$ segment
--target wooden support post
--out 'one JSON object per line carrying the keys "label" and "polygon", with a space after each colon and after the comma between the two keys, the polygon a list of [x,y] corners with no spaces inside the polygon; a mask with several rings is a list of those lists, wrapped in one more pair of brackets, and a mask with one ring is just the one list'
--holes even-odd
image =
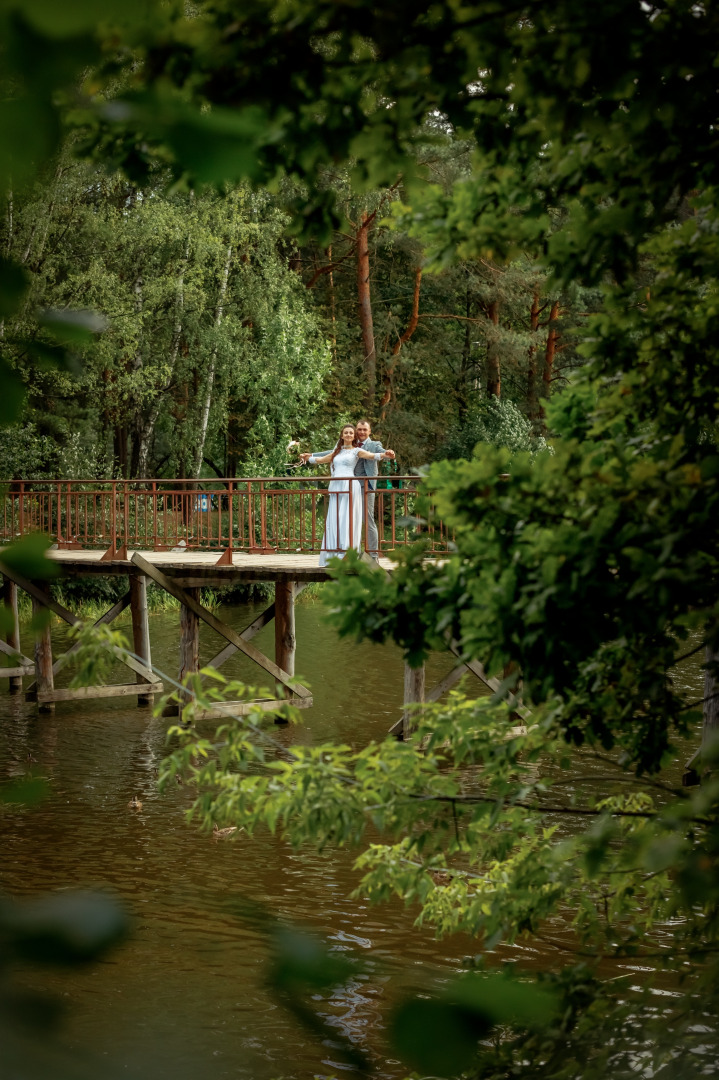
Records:
{"label": "wooden support post", "polygon": [[[47,624],[40,632],[35,642],[35,666],[36,684],[38,693],[52,693],[54,686],[52,651],[50,625],[49,620]],[[47,606],[43,604],[37,596],[33,596],[32,604],[33,616],[38,616],[41,612],[48,617],[50,613]],[[38,710],[42,713],[54,713],[55,709],[54,701],[38,701]],[[48,587],[44,585],[38,585],[38,592],[47,593]]]}
{"label": "wooden support post", "polygon": [[[200,621],[196,611],[182,603],[180,614],[180,658],[179,679],[181,683],[186,675],[199,671],[199,627]],[[193,587],[186,590],[188,595],[195,603],[199,603],[200,588]],[[190,700],[186,696],[184,700]]]}
{"label": "wooden support post", "polygon": [[[7,644],[18,653],[20,653],[20,639],[19,630],[17,585],[8,578],[3,577],[3,599],[5,607],[10,613],[12,618],[12,628],[8,631],[6,636]],[[9,692],[14,695],[22,690],[22,676],[10,676],[9,681]]]}
{"label": "wooden support post", "polygon": [[[277,581],[275,585],[275,602],[274,607],[275,621],[275,664],[290,676],[294,676],[296,643],[295,622],[295,581]],[[283,717],[276,717],[274,722],[279,723],[286,722]],[[290,696],[286,690],[285,696]]]}
{"label": "wooden support post", "polygon": [[405,707],[414,704],[423,704],[425,700],[425,664],[417,668],[412,668],[405,661],[404,676],[404,697],[405,709],[403,715],[403,739],[407,740],[416,722],[417,710]]}
{"label": "wooden support post", "polygon": [[[149,668],[151,665],[151,652],[147,600],[147,579],[142,573],[134,572],[129,575],[130,597],[134,651]],[[139,693],[137,699],[137,707],[152,706],[154,699],[153,694],[143,694]],[[143,685],[147,682],[142,675],[136,674],[136,682]]]}
{"label": "wooden support post", "polygon": [[295,581],[277,581],[275,585],[275,664],[290,676],[294,676],[295,668],[296,635],[295,628]]}

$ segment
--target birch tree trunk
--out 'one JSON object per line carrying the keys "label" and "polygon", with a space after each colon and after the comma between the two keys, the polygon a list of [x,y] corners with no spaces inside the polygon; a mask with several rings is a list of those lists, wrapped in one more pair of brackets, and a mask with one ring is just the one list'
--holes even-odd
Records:
{"label": "birch tree trunk", "polygon": [[[132,443],[130,465],[130,476],[134,479],[138,474],[138,461],[143,429],[142,400],[142,393],[137,387],[133,392],[133,414],[131,423]],[[134,288],[135,299],[134,304],[135,314],[140,317],[138,343],[131,365],[132,374],[138,377],[144,366],[143,349],[144,332],[141,318],[143,310],[143,279],[140,271],[135,279]]]}
{"label": "birch tree trunk", "polygon": [[[199,434],[193,474],[194,479],[199,478],[203,458],[213,392],[217,355],[217,342],[212,351],[207,379],[206,391],[201,413]],[[214,324],[215,330],[218,330],[222,320],[232,255],[232,243],[227,248],[226,259],[222,275],[215,314]]]}
{"label": "birch tree trunk", "polygon": [[173,329],[169,368],[166,385],[158,392],[147,417],[143,424],[139,439],[137,470],[137,476],[142,479],[146,479],[150,446],[164,397],[171,387],[180,346],[182,332],[184,309],[184,278],[189,258],[190,239],[188,235],[178,278],[176,300],[176,317]]}

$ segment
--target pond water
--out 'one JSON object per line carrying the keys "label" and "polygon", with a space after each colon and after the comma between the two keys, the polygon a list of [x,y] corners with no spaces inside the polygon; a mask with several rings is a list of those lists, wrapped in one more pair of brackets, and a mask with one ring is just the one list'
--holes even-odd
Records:
{"label": "pond water", "polygon": [[[126,943],[87,970],[61,974],[43,970],[20,973],[23,986],[58,993],[68,1007],[55,1049],[72,1062],[71,1075],[215,1080],[329,1077],[346,1069],[330,1045],[310,1037],[267,987],[268,945],[264,932],[237,912],[248,899],[272,915],[322,936],[334,950],[352,950],[368,958],[367,971],[318,1007],[325,1018],[371,1055],[381,1077],[406,1076],[406,1069],[390,1057],[382,1032],[391,1005],[406,986],[445,980],[464,968],[477,943],[461,936],[437,943],[429,930],[413,926],[417,912],[394,902],[376,908],[350,896],[358,881],[353,853],[342,850],[297,852],[267,834],[218,843],[184,821],[193,791],[181,786],[159,795],[155,775],[165,749],[166,722],[124,701],[57,704],[55,716],[38,716],[35,706],[9,694],[0,689],[0,780],[20,776],[30,769],[50,780],[49,797],[31,810],[3,812],[0,845],[0,890],[22,898],[53,890],[102,887],[121,897],[133,917],[132,935]],[[398,648],[343,642],[323,620],[320,601],[297,604],[297,673],[312,686],[315,707],[304,712],[302,728],[273,728],[283,742],[341,740],[357,747],[384,734],[401,713],[404,665]],[[153,662],[171,674],[177,672],[178,613],[151,616]],[[539,949],[522,947],[504,950],[503,958],[541,969],[550,962]],[[221,617],[241,630],[265,604],[224,607]],[[682,666],[681,680],[701,698],[701,656]],[[436,655],[428,660],[428,687],[454,666],[450,655]],[[255,683],[258,672],[249,661],[237,657],[222,669]],[[213,656],[219,639],[203,624],[201,631],[201,662]],[[254,640],[265,653],[272,656],[272,626]],[[133,814],[126,805],[135,793],[142,801],[142,811]],[[59,647],[64,630],[53,628]],[[676,761],[678,779],[685,755]],[[120,667],[116,681],[128,681]]]}

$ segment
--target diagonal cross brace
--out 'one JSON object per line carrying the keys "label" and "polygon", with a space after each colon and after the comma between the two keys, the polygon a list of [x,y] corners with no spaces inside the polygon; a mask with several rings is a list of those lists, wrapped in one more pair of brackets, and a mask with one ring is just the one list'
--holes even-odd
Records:
{"label": "diagonal cross brace", "polygon": [[[245,642],[250,640],[275,618],[275,605],[274,603],[266,609],[250,624],[238,634]],[[222,664],[239,650],[234,644],[228,643],[219,653],[208,662],[207,667],[219,668]],[[295,597],[308,586],[304,583],[298,583],[295,590]]]}
{"label": "diagonal cross brace", "polygon": [[[426,704],[432,704],[436,702],[461,679],[463,675],[469,671],[477,677],[487,688],[496,693],[501,685],[498,679],[488,676],[482,664],[478,661],[463,660],[460,644],[447,633],[445,639],[448,649],[462,662],[455,668],[427,694],[425,700]],[[513,706],[513,710],[525,723],[531,715],[529,709],[516,702]],[[395,737],[401,737],[403,729],[403,716],[389,728],[388,734]]]}
{"label": "diagonal cross brace", "polygon": [[[8,645],[0,638],[0,652],[14,659],[20,659],[20,665],[24,666],[28,665],[34,668],[34,661],[23,654],[18,650]],[[0,669],[1,673],[4,669]]]}
{"label": "diagonal cross brace", "polygon": [[[501,684],[499,679],[487,675],[483,666],[479,661],[467,660],[463,658],[460,644],[448,634],[446,638],[448,648],[456,657],[462,661],[465,667],[471,672],[486,686],[495,694],[499,689]],[[510,700],[513,711],[525,721],[531,715],[528,709],[515,701],[514,703]]]}
{"label": "diagonal cross brace", "polygon": [[[104,624],[108,624],[120,615],[130,603],[130,592],[128,591],[116,604],[95,621],[93,625],[96,627]],[[80,648],[80,643],[75,643],[53,663],[52,674],[54,678],[65,664],[67,658]],[[32,682],[26,689],[25,693],[30,694],[36,692],[36,682]]]}
{"label": "diagonal cross brace", "polygon": [[[19,573],[6,567],[4,564],[0,563],[0,572],[14,582],[24,591],[67,623],[73,626],[80,624],[82,620],[60,604],[48,597],[46,593],[31,581]],[[110,646],[110,651],[125,665],[143,677],[149,682],[162,684],[155,674],[141,662],[126,654],[123,649],[116,646]]]}
{"label": "diagonal cross brace", "polygon": [[131,561],[135,566],[173,596],[238,650],[242,652],[293,694],[303,699],[312,697],[311,693],[307,688],[295,683],[291,676],[284,671],[230,627],[225,624],[204,607],[187,592],[135,551]]}

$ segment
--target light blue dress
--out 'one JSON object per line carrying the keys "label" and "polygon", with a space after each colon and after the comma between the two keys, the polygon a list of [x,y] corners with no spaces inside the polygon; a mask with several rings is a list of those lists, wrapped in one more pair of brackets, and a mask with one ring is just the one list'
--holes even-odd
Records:
{"label": "light blue dress", "polygon": [[359,448],[353,447],[339,452],[332,463],[331,470],[332,479],[328,487],[329,495],[319,565],[324,567],[330,558],[340,556],[351,547],[361,552],[363,513],[363,485],[354,478],[354,471],[358,461]]}

